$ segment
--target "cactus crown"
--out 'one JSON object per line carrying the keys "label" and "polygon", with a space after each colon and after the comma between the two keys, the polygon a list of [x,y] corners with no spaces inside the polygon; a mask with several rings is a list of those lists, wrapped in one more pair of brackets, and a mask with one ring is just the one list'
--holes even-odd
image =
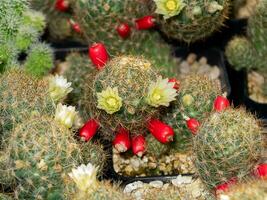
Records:
{"label": "cactus crown", "polygon": [[253,115],[248,113],[243,109],[234,109],[230,108],[221,112],[212,113],[204,122],[201,126],[196,137],[194,137],[193,144],[194,142],[195,165],[202,180],[210,190],[218,185],[228,181],[233,178],[243,178],[250,173],[260,158],[263,148],[261,133],[261,130],[256,120]]}

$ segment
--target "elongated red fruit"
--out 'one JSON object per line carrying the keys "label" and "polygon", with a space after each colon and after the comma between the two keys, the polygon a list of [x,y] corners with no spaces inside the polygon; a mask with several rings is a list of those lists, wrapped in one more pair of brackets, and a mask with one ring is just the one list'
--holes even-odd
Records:
{"label": "elongated red fruit", "polygon": [[134,154],[140,157],[142,157],[146,150],[146,142],[145,137],[141,135],[138,135],[132,138],[132,150]]}
{"label": "elongated red fruit", "polygon": [[56,0],[55,7],[55,9],[62,12],[66,12],[69,8],[69,1],[65,0]]}
{"label": "elongated red fruit", "polygon": [[137,31],[138,30],[144,30],[149,29],[155,26],[155,21],[156,21],[154,17],[149,15],[144,17],[143,17],[139,19],[138,18],[135,22]]}
{"label": "elongated red fruit", "polygon": [[122,37],[123,39],[127,39],[125,38],[129,37],[130,33],[131,33],[131,29],[129,25],[126,23],[122,23],[118,25],[117,30],[117,31],[121,38]]}
{"label": "elongated red fruit", "polygon": [[70,19],[69,22],[73,30],[77,33],[81,33],[81,29],[79,24],[72,19]]}
{"label": "elongated red fruit", "polygon": [[170,82],[175,83],[173,88],[177,90],[179,90],[180,86],[180,81],[179,81],[175,78],[170,78],[168,82]]}
{"label": "elongated red fruit", "polygon": [[99,127],[99,123],[94,119],[89,119],[91,120],[88,120],[80,130],[79,132],[79,136],[85,141],[87,142],[87,141],[91,140],[91,139],[96,133]]}
{"label": "elongated red fruit", "polygon": [[120,152],[125,152],[131,148],[131,141],[129,133],[129,131],[123,128],[120,128],[113,141],[113,145],[116,150]]}
{"label": "elongated red fruit", "polygon": [[217,196],[222,193],[227,191],[229,188],[237,183],[237,178],[233,178],[228,181],[217,186],[216,185],[215,192],[216,196]]}
{"label": "elongated red fruit", "polygon": [[259,164],[255,170],[254,175],[259,178],[262,178],[267,179],[267,163],[262,163],[264,164]]}
{"label": "elongated red fruit", "polygon": [[220,111],[224,110],[231,105],[230,104],[230,103],[228,99],[227,100],[225,93],[223,96],[219,96],[215,99],[214,104],[214,108],[215,110],[220,112]]}
{"label": "elongated red fruit", "polygon": [[159,120],[155,119],[151,119],[148,124],[148,128],[150,132],[159,142],[163,143],[167,143],[171,141],[173,141],[174,133],[173,129],[171,127],[164,123]]}
{"label": "elongated red fruit", "polygon": [[89,56],[92,62],[96,67],[99,70],[103,68],[108,60],[108,54],[104,45],[105,44],[99,43],[94,43],[89,49]]}
{"label": "elongated red fruit", "polygon": [[195,135],[197,132],[200,125],[199,121],[193,118],[188,118],[190,119],[186,120],[187,126],[188,128],[192,133],[193,134]]}

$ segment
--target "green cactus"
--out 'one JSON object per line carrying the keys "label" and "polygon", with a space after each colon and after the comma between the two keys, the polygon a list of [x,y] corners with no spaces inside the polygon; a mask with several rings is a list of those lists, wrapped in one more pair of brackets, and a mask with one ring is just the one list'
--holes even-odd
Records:
{"label": "green cactus", "polygon": [[37,77],[43,77],[43,76],[48,74],[48,72],[52,69],[53,65],[53,52],[50,46],[44,43],[36,43],[32,45],[28,53],[28,55],[24,64],[24,65],[26,72],[27,72]]}
{"label": "green cactus", "polygon": [[53,103],[48,94],[48,83],[42,80],[38,80],[27,74],[23,71],[18,69],[11,69],[6,72],[0,76],[0,109],[1,137],[5,138],[13,127],[15,123],[20,122],[29,117],[33,113],[37,112],[42,113],[52,114],[54,111],[54,107]]}
{"label": "green cactus", "polygon": [[86,40],[91,43],[96,42],[101,42],[105,44],[108,50],[111,55],[119,55],[125,53],[129,53],[129,49],[139,49],[140,45],[150,37],[149,31],[138,31],[132,28],[130,36],[126,39],[122,39],[117,32],[117,26],[121,23],[126,23],[131,26],[133,25],[133,21],[138,18],[143,17],[147,12],[143,2],[139,0],[105,0],[96,2],[95,0],[79,0],[75,2],[74,11],[76,17],[77,15],[77,21],[80,25],[83,31]]}
{"label": "green cactus", "polygon": [[44,14],[40,12],[33,10],[29,9],[23,13],[23,24],[27,26],[30,26],[40,33],[42,33],[43,32],[46,25],[46,20]]}
{"label": "green cactus", "polygon": [[17,186],[15,193],[18,199],[64,199],[64,191],[67,186],[68,174],[71,170],[73,168],[88,160],[96,165],[103,165],[106,154],[102,155],[103,150],[99,145],[86,144],[89,146],[81,145],[74,139],[72,131],[54,121],[54,119],[48,116],[36,115],[17,125],[6,144],[5,153],[9,156],[8,168],[13,170],[12,175],[16,178]]}
{"label": "green cactus", "polygon": [[267,196],[267,181],[265,180],[250,180],[243,183],[241,183],[233,186],[224,194],[223,195],[227,196],[229,200],[242,200],[240,199],[247,200],[265,200]]}
{"label": "green cactus", "polygon": [[30,46],[31,44],[36,42],[38,41],[39,33],[34,29],[30,27],[26,26],[21,26],[19,29],[15,39],[15,45],[18,49],[18,50],[23,52],[27,50]]}
{"label": "green cactus", "polygon": [[157,157],[155,158],[159,158],[168,152],[170,149],[169,145],[163,144],[161,143],[157,140],[150,134],[149,133],[146,137],[147,148],[146,151],[148,155],[151,155]]}
{"label": "green cactus", "polygon": [[9,195],[2,193],[0,193],[0,200],[13,200],[13,198]]}
{"label": "green cactus", "polygon": [[84,55],[76,53],[70,53],[66,58],[67,68],[63,73],[64,75],[72,84],[73,91],[68,95],[68,98],[66,102],[69,104],[75,105],[76,108],[82,113],[83,113],[82,102],[82,96],[84,93],[84,85],[86,81],[87,75],[93,72],[95,69],[92,65],[87,55]]}
{"label": "green cactus", "polygon": [[[115,132],[117,127],[120,125],[131,131],[132,134],[143,132],[147,122],[151,117],[156,116],[159,110],[149,105],[145,101],[145,97],[147,94],[149,85],[153,82],[157,80],[158,75],[149,61],[140,57],[124,56],[117,57],[110,61],[103,70],[99,72],[92,78],[92,74],[87,78],[84,87],[84,95],[83,99],[84,109],[99,121],[103,129],[103,133],[107,139],[112,140],[112,136]],[[108,87],[113,88],[117,88],[119,95],[123,102],[118,112],[108,114],[106,110],[98,109],[97,93],[107,90]]]}
{"label": "green cactus", "polygon": [[191,75],[181,80],[181,84],[178,95],[177,101],[173,102],[171,107],[167,108],[167,112],[164,112],[163,116],[163,120],[167,123],[174,129],[175,133],[174,142],[171,144],[173,149],[176,151],[180,151],[182,152],[187,151],[191,148],[192,140],[192,133],[188,130],[184,116],[197,119],[201,123],[209,114],[213,108],[213,103],[215,99],[221,92],[217,83],[204,76],[195,75]]}
{"label": "green cactus", "polygon": [[263,141],[261,135],[261,129],[258,124],[257,121],[252,114],[248,113],[243,108],[235,109],[230,108],[223,111],[212,113],[202,124],[196,136],[193,140],[193,150],[195,159],[194,162],[200,177],[207,188],[212,189],[218,185],[226,182],[234,178],[240,179],[244,179],[246,175],[250,174],[258,162],[263,151]]}
{"label": "green cactus", "polygon": [[[209,36],[216,31],[222,27],[224,22],[228,15],[228,11],[230,6],[229,0],[180,0],[176,1],[172,0],[167,0],[163,1],[157,0],[150,0],[149,3],[150,10],[153,12],[160,13],[157,17],[157,20],[159,24],[160,30],[165,33],[168,37],[173,39],[180,40],[190,43],[203,39]],[[173,15],[170,14],[176,11]],[[165,12],[164,16],[161,15]]]}

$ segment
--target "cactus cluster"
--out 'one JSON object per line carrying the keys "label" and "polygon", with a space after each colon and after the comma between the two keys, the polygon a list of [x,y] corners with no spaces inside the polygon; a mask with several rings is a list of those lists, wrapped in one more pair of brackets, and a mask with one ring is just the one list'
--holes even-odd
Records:
{"label": "cactus cluster", "polygon": [[265,180],[250,180],[243,183],[241,183],[231,187],[228,191],[221,195],[221,198],[218,199],[222,200],[227,198],[229,200],[239,200],[243,199],[250,200],[265,200],[267,196],[267,181]]}
{"label": "cactus cluster", "polygon": [[170,108],[167,108],[167,112],[164,112],[162,120],[166,122],[173,128],[175,132],[175,136],[174,141],[171,145],[177,151],[188,151],[192,145],[192,134],[187,126],[185,117],[197,119],[201,123],[210,113],[213,109],[213,103],[215,99],[221,92],[219,87],[217,83],[204,76],[195,75],[191,75],[180,80],[181,82],[177,98],[177,100],[173,102]]}
{"label": "cactus cluster", "polygon": [[159,25],[161,31],[165,33],[169,38],[180,40],[190,43],[203,39],[209,36],[214,32],[218,30],[222,27],[224,22],[228,15],[228,11],[230,6],[230,0],[192,0],[188,1],[178,0],[150,0],[149,5],[151,12],[157,13],[157,21]]}
{"label": "cactus cluster", "polygon": [[[242,69],[251,70],[255,69],[264,75],[266,81],[267,75],[267,60],[265,56],[267,51],[267,46],[266,32],[267,28],[266,24],[267,20],[266,12],[265,11],[267,7],[267,0],[262,0],[257,4],[255,11],[252,16],[248,20],[247,33],[247,37],[236,37],[231,40],[228,44],[226,50],[226,55],[229,62],[235,69],[240,70]],[[262,90],[267,93],[266,87]]]}
{"label": "cactus cluster", "polygon": [[0,10],[1,14],[0,21],[0,43],[2,47],[0,53],[0,62],[1,72],[8,68],[19,65],[20,64],[18,60],[20,53],[26,53],[28,56],[26,60],[23,64],[27,71],[34,75],[38,76],[42,76],[48,72],[52,66],[53,59],[52,55],[52,51],[50,47],[46,44],[40,44],[39,37],[42,33],[45,26],[45,20],[42,14],[35,11],[30,10],[27,1],[10,0],[12,1],[3,0],[1,1]]}
{"label": "cactus cluster", "polygon": [[252,114],[248,113],[243,108],[235,109],[230,108],[219,112],[212,113],[203,123],[193,141],[193,145],[195,161],[194,161],[199,175],[202,180],[209,189],[213,189],[217,186],[233,179],[243,179],[252,172],[253,169],[259,161],[263,148],[263,141],[261,135],[261,129],[259,126],[257,121]]}
{"label": "cactus cluster", "polygon": [[[113,135],[119,126],[122,126],[127,129],[132,131],[132,133],[143,133],[147,121],[151,118],[156,116],[159,110],[149,105],[144,101],[148,91],[150,83],[157,80],[158,74],[153,68],[152,64],[147,60],[139,57],[125,56],[120,57],[117,57],[107,63],[106,67],[95,75],[95,77],[85,79],[87,80],[84,88],[84,99],[85,109],[95,117],[100,123],[103,129],[103,134],[107,135],[109,140],[113,138],[110,135]],[[110,113],[103,109],[99,109],[98,100],[98,94],[109,88],[112,89],[116,88],[119,96],[114,106],[117,112],[110,110]]]}

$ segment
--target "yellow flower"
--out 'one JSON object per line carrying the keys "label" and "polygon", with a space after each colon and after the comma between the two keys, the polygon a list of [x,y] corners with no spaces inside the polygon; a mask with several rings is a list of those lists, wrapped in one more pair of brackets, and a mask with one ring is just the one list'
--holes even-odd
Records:
{"label": "yellow flower", "polygon": [[93,192],[94,188],[95,190],[98,184],[97,179],[97,173],[98,167],[93,166],[91,163],[88,163],[87,166],[83,164],[78,167],[79,168],[73,169],[72,168],[72,172],[68,174],[73,180],[75,182],[78,189],[84,192]]}
{"label": "yellow flower", "polygon": [[72,91],[71,84],[72,83],[67,82],[67,78],[66,80],[63,76],[56,75],[49,78],[49,92],[52,99],[57,102],[63,100],[67,95],[69,93]]}
{"label": "yellow flower", "polygon": [[182,97],[182,102],[184,106],[190,106],[194,101],[194,99],[191,95],[187,94]]}
{"label": "yellow flower", "polygon": [[174,16],[179,15],[181,11],[185,6],[183,0],[154,0],[154,1],[156,4],[157,8],[155,12],[164,16],[164,19],[167,19]]}
{"label": "yellow flower", "polygon": [[104,110],[109,114],[112,114],[120,110],[120,109],[122,105],[122,100],[118,93],[118,89],[117,87],[113,88],[109,87],[108,88],[100,93],[97,93],[97,95],[98,103],[97,108]]}
{"label": "yellow flower", "polygon": [[57,105],[55,116],[55,120],[57,121],[68,128],[71,128],[72,126],[78,124],[80,120],[78,114],[79,113],[75,111],[75,107],[71,106],[62,105],[61,103]]}
{"label": "yellow flower", "polygon": [[148,89],[148,94],[146,98],[147,103],[152,106],[154,107],[165,106],[169,106],[170,102],[175,100],[176,95],[177,97],[176,89],[173,88],[175,83],[173,82],[169,82],[168,79],[162,79],[161,75],[157,80],[156,82],[151,83]]}

